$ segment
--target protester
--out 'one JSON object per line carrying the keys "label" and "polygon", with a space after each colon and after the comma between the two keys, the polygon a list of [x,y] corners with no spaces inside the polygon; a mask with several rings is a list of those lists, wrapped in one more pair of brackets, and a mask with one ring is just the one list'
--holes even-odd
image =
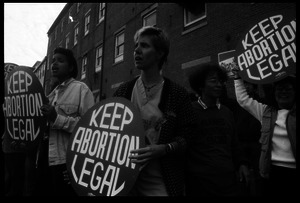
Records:
{"label": "protester", "polygon": [[227,78],[227,73],[217,64],[210,63],[199,66],[189,77],[189,81],[191,88],[195,91],[198,96],[198,100],[193,102],[193,106],[197,116],[196,126],[189,144],[187,155],[187,160],[186,171],[187,175],[186,188],[186,196],[236,196],[241,195],[238,181],[244,181],[244,184],[247,184],[249,172],[247,166],[247,160],[242,156],[242,152],[237,138],[235,122],[232,112],[225,106],[221,104],[219,100],[223,93],[223,89]]}
{"label": "protester", "polygon": [[[76,61],[71,50],[65,49],[60,47],[55,49],[51,65],[51,70],[52,76],[58,79],[59,83],[48,96],[49,104],[41,106],[41,111],[48,121],[48,132],[46,135],[39,151],[39,160],[38,160],[40,171],[40,182],[37,194],[38,195],[67,196],[76,195],[75,192],[71,186],[67,171],[66,162],[66,155],[69,138],[77,123],[87,110],[94,105],[94,100],[92,92],[85,83],[75,80],[78,71]],[[41,178],[43,177],[47,180]]]}
{"label": "protester", "polygon": [[141,171],[133,188],[129,195],[138,196],[180,196],[184,195],[184,158],[187,141],[190,132],[194,117],[189,95],[185,89],[169,79],[162,75],[162,69],[169,52],[169,39],[162,29],[155,27],[148,26],[142,28],[137,31],[134,37],[135,47],[134,53],[135,67],[142,72],[138,77],[121,85],[114,94],[114,96],[126,98],[132,102],[140,112],[144,125],[146,141],[146,147],[130,151],[137,154],[130,157],[133,163],[141,164]]}
{"label": "protester", "polygon": [[[26,149],[24,144],[11,140],[8,135],[5,134],[6,132],[3,127],[2,147],[4,162],[4,188],[3,192],[5,196],[29,196],[33,195],[34,186],[35,182],[34,175],[36,173],[35,164],[35,160],[36,156],[37,146],[34,146],[30,148]],[[18,65],[6,71],[5,74],[5,78],[11,70],[18,69]],[[4,118],[4,125],[2,126],[6,125]]]}
{"label": "protester", "polygon": [[[0,196],[5,196],[5,175],[4,158],[4,154],[2,144],[1,142],[0,148],[1,146],[0,155],[0,163],[1,171],[0,169],[1,178],[0,183],[1,181],[1,189]],[[4,115],[3,111],[1,111],[2,125],[3,126],[5,126],[5,122]],[[0,134],[3,135],[5,131],[4,132],[4,128],[1,128],[1,130]]]}
{"label": "protester", "polygon": [[273,99],[268,101],[275,101],[267,105],[257,101],[249,96],[245,88],[244,81],[239,77],[237,69],[235,72],[235,89],[238,103],[258,120],[261,124],[261,135],[259,141],[261,144],[261,150],[259,164],[260,174],[265,180],[264,191],[264,195],[273,197],[275,196],[296,195],[296,137],[296,80],[295,76],[291,75],[283,79],[273,83],[273,88],[272,93]]}

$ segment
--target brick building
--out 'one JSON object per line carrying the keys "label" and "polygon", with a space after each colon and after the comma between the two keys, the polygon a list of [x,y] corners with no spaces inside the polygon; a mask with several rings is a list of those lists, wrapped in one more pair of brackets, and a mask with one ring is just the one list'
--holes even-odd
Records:
{"label": "brick building", "polygon": [[[118,86],[122,83],[137,76],[139,72],[134,68],[133,54],[134,48],[133,37],[136,31],[144,25],[153,25],[164,29],[168,33],[171,44],[167,65],[163,69],[163,74],[171,79],[184,86],[191,92],[186,76],[197,65],[208,61],[218,62],[218,53],[234,50],[242,33],[252,25],[272,13],[288,9],[296,10],[296,5],[292,3],[191,3],[187,4],[181,3],[67,3],[50,28],[47,34],[49,39],[47,55],[48,60],[45,73],[45,85],[46,95],[50,90],[50,67],[53,49],[59,46],[66,47],[73,50],[78,64],[79,73],[77,78],[87,84],[93,92],[97,102],[101,98],[110,97]],[[231,79],[226,86],[229,97],[234,98],[233,82]]]}

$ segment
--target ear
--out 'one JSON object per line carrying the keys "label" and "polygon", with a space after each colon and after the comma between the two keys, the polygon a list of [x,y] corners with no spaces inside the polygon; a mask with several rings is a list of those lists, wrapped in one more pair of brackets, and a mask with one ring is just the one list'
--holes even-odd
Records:
{"label": "ear", "polygon": [[69,74],[71,74],[73,70],[73,66],[69,66]]}
{"label": "ear", "polygon": [[160,60],[161,58],[162,60],[162,56],[163,57],[165,53],[161,51],[157,52],[157,54]]}

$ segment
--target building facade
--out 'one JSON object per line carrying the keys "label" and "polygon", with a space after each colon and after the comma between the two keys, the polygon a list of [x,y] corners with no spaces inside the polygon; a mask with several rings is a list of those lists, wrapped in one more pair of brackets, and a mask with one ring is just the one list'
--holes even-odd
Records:
{"label": "building facade", "polygon": [[[48,31],[48,47],[44,81],[46,94],[50,92],[51,77],[50,72],[50,67],[54,49],[59,46],[71,49],[76,57],[79,71],[77,79],[86,83],[94,93],[96,102],[102,99],[110,97],[120,84],[139,75],[139,71],[135,69],[133,56],[134,46],[133,38],[136,31],[143,26],[148,25],[160,27],[168,33],[170,40],[170,51],[167,63],[163,69],[163,74],[191,91],[187,79],[188,73],[202,63],[209,62],[218,62],[218,53],[234,50],[242,33],[251,25],[259,21],[270,13],[279,12],[286,9],[296,10],[296,5],[292,3],[191,3],[187,4],[181,3],[67,3]],[[229,97],[234,98],[233,80],[230,80],[227,85],[227,92]]]}

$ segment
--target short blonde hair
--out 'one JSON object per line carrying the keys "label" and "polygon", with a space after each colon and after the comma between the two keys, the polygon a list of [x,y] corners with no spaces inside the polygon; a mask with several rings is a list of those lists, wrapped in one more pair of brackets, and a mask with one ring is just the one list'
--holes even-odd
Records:
{"label": "short blonde hair", "polygon": [[138,40],[140,36],[149,36],[153,45],[157,51],[160,51],[164,53],[164,54],[161,60],[158,65],[159,65],[160,70],[161,69],[163,65],[167,60],[167,59],[169,52],[170,43],[167,34],[161,29],[156,27],[150,26],[147,26],[143,27],[136,32],[134,36],[134,42],[136,43]]}

